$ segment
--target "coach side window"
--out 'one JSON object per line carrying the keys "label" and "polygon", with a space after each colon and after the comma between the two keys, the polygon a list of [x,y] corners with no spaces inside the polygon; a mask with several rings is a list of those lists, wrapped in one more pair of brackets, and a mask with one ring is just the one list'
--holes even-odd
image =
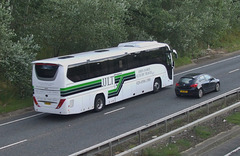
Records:
{"label": "coach side window", "polygon": [[112,59],[111,59],[109,60],[108,61],[108,72],[109,74],[112,73],[116,72],[117,67],[118,63],[117,65],[116,60]]}
{"label": "coach side window", "polygon": [[90,69],[89,74],[89,78],[92,78],[97,77],[102,75],[102,66],[101,62],[98,62],[94,63],[90,63],[89,66],[89,71]]}
{"label": "coach side window", "polygon": [[143,66],[151,64],[152,63],[148,60],[150,60],[149,56],[149,52],[143,51],[139,53],[138,58],[139,66]]}
{"label": "coach side window", "polygon": [[125,57],[119,57],[121,58],[117,59],[118,65],[118,71],[122,71],[128,69],[127,60],[127,56],[123,56]]}
{"label": "coach side window", "polygon": [[87,65],[85,64],[86,65],[81,65],[74,67],[72,67],[68,68],[67,74],[67,78],[74,82],[76,82],[87,79],[88,77],[87,69]]}
{"label": "coach side window", "polygon": [[101,76],[102,75],[110,74],[108,67],[108,60],[105,60],[101,62],[101,66],[102,70],[99,72],[101,72]]}
{"label": "coach side window", "polygon": [[138,55],[137,53],[133,53],[127,56],[129,57],[127,58],[128,62],[128,67],[129,69],[136,68],[139,66],[139,62]]}
{"label": "coach side window", "polygon": [[161,61],[161,52],[158,50],[152,50],[154,51],[150,51],[149,54],[149,63],[153,64],[154,63],[160,63]]}

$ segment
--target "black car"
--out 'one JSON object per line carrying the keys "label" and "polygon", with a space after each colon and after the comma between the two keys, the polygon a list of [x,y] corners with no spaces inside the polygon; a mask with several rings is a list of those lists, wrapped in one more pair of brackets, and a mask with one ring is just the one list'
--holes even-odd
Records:
{"label": "black car", "polygon": [[200,98],[204,95],[202,94],[208,93],[214,91],[219,91],[220,89],[220,80],[213,77],[208,74],[194,73],[190,74],[188,74],[180,78],[178,83],[176,83],[175,90],[175,92],[178,97],[181,96],[186,95],[195,96],[199,98]]}

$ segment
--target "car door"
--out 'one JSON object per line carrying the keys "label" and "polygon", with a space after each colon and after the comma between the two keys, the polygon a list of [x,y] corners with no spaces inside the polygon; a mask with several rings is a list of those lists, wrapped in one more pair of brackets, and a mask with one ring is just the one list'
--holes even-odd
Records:
{"label": "car door", "polygon": [[208,82],[208,89],[209,91],[213,91],[215,88],[215,82],[213,77],[207,74],[204,75],[205,78]]}
{"label": "car door", "polygon": [[205,93],[208,92],[209,92],[209,86],[208,82],[205,78],[204,75],[200,75],[198,78],[199,83],[201,84],[202,88]]}

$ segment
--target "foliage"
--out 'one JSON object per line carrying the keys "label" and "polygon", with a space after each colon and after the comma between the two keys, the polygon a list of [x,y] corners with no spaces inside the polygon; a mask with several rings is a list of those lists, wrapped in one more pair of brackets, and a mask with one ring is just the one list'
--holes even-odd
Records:
{"label": "foliage", "polygon": [[208,127],[202,126],[198,126],[194,128],[194,131],[196,135],[197,136],[203,139],[209,138],[212,134],[211,128],[210,130]]}
{"label": "foliage", "polygon": [[238,113],[235,113],[227,117],[227,121],[231,123],[240,125],[240,112],[236,112]]}
{"label": "foliage", "polygon": [[240,49],[240,37],[239,39],[240,34],[240,30],[236,28],[234,28],[228,31],[224,34],[221,36],[219,40],[215,41],[214,46],[216,48],[224,48],[226,51],[231,52],[236,51]]}
{"label": "foliage", "polygon": [[204,0],[200,1],[192,0],[177,0],[173,1],[161,0],[141,0],[137,1],[131,0],[124,0],[120,1],[114,0],[110,1],[98,0],[92,1],[84,0],[80,1],[68,0],[47,0],[25,1],[11,0],[14,18],[13,26],[19,36],[23,36],[27,34],[34,34],[37,42],[42,48],[42,50],[48,50],[44,53],[52,53],[52,56],[55,56],[89,50],[115,46],[120,42],[136,40],[157,40],[161,42],[166,42],[176,49],[183,56],[198,57],[199,45],[206,49],[209,45],[213,45],[223,34],[233,26],[237,26],[239,22],[240,10],[240,2],[233,0],[214,0],[210,1]]}
{"label": "foliage", "polygon": [[159,147],[153,148],[149,148],[145,150],[144,149],[143,155],[146,156],[168,156],[175,155],[173,156],[181,155],[180,153],[182,149],[189,149],[187,148],[191,147],[191,142],[187,141],[189,140],[185,140],[179,139],[181,140],[177,140],[176,143],[172,143],[167,145],[168,146],[162,147],[161,148],[161,144]]}
{"label": "foliage", "polygon": [[175,66],[176,68],[182,66],[187,65],[192,63],[192,61],[190,57],[185,56],[183,57],[179,57],[173,61],[175,61]]}
{"label": "foliage", "polygon": [[11,13],[11,9],[7,3],[5,4],[0,4],[0,18],[2,22],[0,25],[0,36],[1,34],[0,43],[0,65],[1,73],[5,78],[6,80],[16,87],[16,88],[22,96],[27,94],[31,89],[29,91],[29,89],[31,85],[31,61],[33,61],[35,57],[35,55],[34,51],[38,49],[38,46],[34,44],[33,36],[28,36],[24,38],[21,38],[17,41],[13,41],[13,39],[16,35],[12,29],[10,27],[12,19]]}
{"label": "foliage", "polygon": [[[18,6],[16,6],[19,10],[23,12],[23,15],[27,14],[28,16],[30,15],[26,12],[33,9],[38,4],[37,10],[30,19],[34,19],[34,23],[26,23],[30,20],[23,21],[21,25],[26,25],[27,30],[26,32],[30,31],[32,33],[37,37],[37,41],[41,46],[42,48],[47,49],[53,52],[53,56],[57,56],[76,52],[89,50],[93,49],[109,47],[113,45],[116,45],[120,42],[126,40],[127,36],[124,25],[124,19],[129,5],[128,5],[127,1],[112,1],[106,2],[103,0],[90,1],[88,0],[77,1],[73,0],[39,0],[37,1],[29,1],[28,8],[32,9],[25,9],[25,10]],[[15,27],[19,32],[21,29]],[[15,1],[20,5],[21,2]],[[15,14],[17,18],[20,15]],[[13,5],[17,5],[14,2]]]}
{"label": "foliage", "polygon": [[180,156],[179,150],[177,146],[175,144],[171,144],[163,148],[149,149],[144,150],[144,154],[142,155],[147,156]]}
{"label": "foliage", "polygon": [[[201,1],[187,0],[179,0],[173,1],[161,0],[157,0],[149,1],[145,0],[143,5],[138,11],[140,12],[138,17],[137,22],[141,29],[145,30],[149,35],[153,36],[154,39],[168,43],[180,52],[183,56],[197,56],[193,53],[198,52],[198,50],[195,51],[200,43],[204,43],[206,48],[208,44],[213,44],[212,42],[219,38],[222,33],[231,27],[230,26],[231,17],[237,9],[231,0],[217,0],[209,1],[205,0]],[[237,18],[234,18],[237,23]],[[238,12],[238,16],[239,18],[239,10]]]}
{"label": "foliage", "polygon": [[4,82],[0,82],[0,114],[5,113],[11,112],[16,110],[32,106],[32,97],[28,97],[23,99],[20,95],[18,95],[16,90],[14,89],[16,88],[10,87],[9,88],[8,83]]}

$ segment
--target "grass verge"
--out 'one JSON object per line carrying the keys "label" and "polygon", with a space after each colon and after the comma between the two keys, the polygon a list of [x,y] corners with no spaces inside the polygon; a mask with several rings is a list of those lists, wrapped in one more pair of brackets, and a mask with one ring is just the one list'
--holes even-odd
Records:
{"label": "grass verge", "polygon": [[175,67],[179,67],[185,65],[193,63],[192,62],[190,57],[185,56],[183,57],[179,57],[178,59],[174,59],[175,63]]}
{"label": "grass verge", "polygon": [[240,112],[237,112],[227,117],[227,121],[234,124],[239,125],[240,125]]}
{"label": "grass verge", "polygon": [[32,97],[28,97],[22,98],[16,93],[14,88],[12,87],[8,87],[11,85],[6,85],[8,84],[3,82],[1,83],[0,84],[0,114],[2,114],[10,112],[21,109],[28,107],[33,106]]}
{"label": "grass verge", "polygon": [[209,127],[203,126],[198,126],[194,129],[196,136],[197,136],[203,139],[207,139],[208,138],[212,135],[212,131]]}
{"label": "grass verge", "polygon": [[187,140],[179,139],[181,140],[176,141],[175,145],[174,143],[173,145],[172,143],[164,147],[151,148],[144,150],[143,155],[144,156],[172,156],[170,155],[174,156],[178,156],[182,155],[180,153],[180,149],[187,149],[191,147],[191,142]]}

